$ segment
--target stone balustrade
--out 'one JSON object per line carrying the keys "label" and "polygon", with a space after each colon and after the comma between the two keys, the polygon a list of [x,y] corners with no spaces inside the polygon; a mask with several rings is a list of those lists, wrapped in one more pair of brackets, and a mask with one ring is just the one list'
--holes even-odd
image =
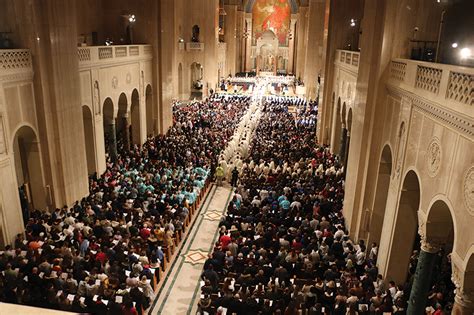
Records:
{"label": "stone balustrade", "polygon": [[9,76],[19,74],[33,74],[33,69],[32,60],[30,52],[28,49],[2,49],[0,52],[0,77]]}
{"label": "stone balustrade", "polygon": [[358,72],[360,56],[360,52],[351,51],[347,50],[337,50],[336,55],[335,63],[344,66],[357,73]]}
{"label": "stone balustrade", "polygon": [[466,115],[470,117],[474,117],[474,69],[460,66],[435,63],[404,59],[395,59],[391,61],[389,73],[389,84],[396,87],[419,96],[431,102]]}
{"label": "stone balustrade", "polygon": [[115,46],[97,46],[79,47],[78,50],[79,67],[90,66],[91,64],[109,62],[114,63],[145,58],[147,57],[151,58],[153,50],[151,45],[119,45]]}

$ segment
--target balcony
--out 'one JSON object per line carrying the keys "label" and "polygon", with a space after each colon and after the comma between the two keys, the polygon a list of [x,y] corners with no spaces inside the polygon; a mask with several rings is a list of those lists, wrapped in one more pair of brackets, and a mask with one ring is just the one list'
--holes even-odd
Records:
{"label": "balcony", "polygon": [[6,80],[22,78],[32,78],[33,73],[32,60],[30,52],[28,49],[2,49],[0,52],[0,80]]}
{"label": "balcony", "polygon": [[389,84],[395,87],[417,95],[433,103],[439,104],[441,107],[461,113],[470,117],[474,117],[474,68],[470,68],[445,64],[433,63],[403,59],[395,59],[391,61]]}
{"label": "balcony", "polygon": [[347,50],[337,50],[335,63],[356,73],[358,73],[359,62],[360,58],[360,52],[351,51]]}
{"label": "balcony", "polygon": [[204,43],[196,42],[190,42],[186,43],[186,51],[204,51]]}
{"label": "balcony", "polygon": [[123,63],[129,61],[135,61],[138,59],[151,59],[152,57],[153,50],[151,45],[121,45],[117,46],[101,46],[79,47],[78,52],[79,68],[94,66],[94,64],[115,63]]}

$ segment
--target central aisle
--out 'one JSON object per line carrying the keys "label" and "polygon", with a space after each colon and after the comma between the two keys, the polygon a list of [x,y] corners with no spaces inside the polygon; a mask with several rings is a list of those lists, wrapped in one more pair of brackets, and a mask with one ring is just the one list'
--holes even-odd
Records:
{"label": "central aisle", "polygon": [[[219,186],[213,185],[201,206],[199,207],[197,217],[176,258],[171,265],[171,269],[164,281],[148,314],[175,314],[179,315],[190,314],[195,314],[197,310],[197,305],[200,295],[200,279],[205,261],[211,252],[219,234],[219,224],[233,195],[233,191],[229,185]],[[245,158],[248,147],[259,120],[260,108],[267,83],[265,79],[257,83],[253,93],[252,101],[236,129],[233,137],[221,155],[222,159],[219,163],[227,168],[229,174],[234,166],[240,167],[241,158]]]}
{"label": "central aisle", "polygon": [[232,191],[230,186],[225,187],[213,185],[204,202],[199,209],[198,216],[179,253],[176,259],[171,266],[171,271],[165,278],[162,286],[158,293],[158,297],[153,304],[149,314],[195,314],[191,312],[198,299],[200,279],[204,263],[215,242],[218,235],[218,226],[221,218],[226,210],[228,204],[232,195]]}

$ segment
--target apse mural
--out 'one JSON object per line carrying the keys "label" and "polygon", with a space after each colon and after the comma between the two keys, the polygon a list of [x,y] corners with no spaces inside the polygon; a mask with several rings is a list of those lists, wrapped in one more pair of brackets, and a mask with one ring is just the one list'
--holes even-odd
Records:
{"label": "apse mural", "polygon": [[274,32],[277,36],[281,45],[286,43],[286,38],[288,33],[291,15],[291,9],[288,0],[256,0],[254,5],[252,14],[253,18],[253,23],[255,38],[259,38],[263,32],[270,30]]}

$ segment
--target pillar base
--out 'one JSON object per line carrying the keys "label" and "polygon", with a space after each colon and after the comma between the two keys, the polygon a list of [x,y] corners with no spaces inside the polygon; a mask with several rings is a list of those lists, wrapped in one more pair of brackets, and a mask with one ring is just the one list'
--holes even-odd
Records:
{"label": "pillar base", "polygon": [[455,297],[455,302],[453,306],[452,315],[457,315],[474,314],[474,297],[472,297],[472,298],[465,293],[462,293],[458,292]]}

